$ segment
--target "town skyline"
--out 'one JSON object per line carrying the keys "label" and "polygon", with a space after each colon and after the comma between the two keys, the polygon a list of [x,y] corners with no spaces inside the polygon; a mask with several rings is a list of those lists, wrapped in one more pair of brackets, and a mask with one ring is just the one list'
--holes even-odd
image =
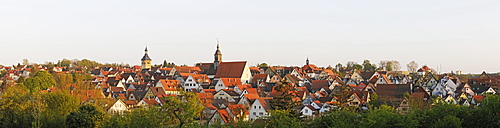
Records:
{"label": "town skyline", "polygon": [[27,59],[34,63],[55,62],[63,58],[70,59],[89,59],[104,63],[124,63],[132,65],[139,65],[144,46],[149,46],[153,64],[160,64],[165,60],[179,64],[193,65],[200,62],[211,62],[217,38],[219,38],[225,61],[246,60],[251,65],[264,62],[271,65],[300,66],[304,64],[306,58],[310,58],[312,64],[323,67],[340,63],[344,65],[349,61],[360,63],[367,59],[376,64],[382,60],[396,60],[400,62],[402,71],[406,69],[405,65],[414,60],[421,66],[426,65],[443,73],[460,70],[466,73],[480,73],[484,71],[492,73],[500,72],[500,61],[493,56],[500,45],[499,41],[500,27],[499,23],[500,1],[420,1],[416,2],[398,1],[369,1],[362,4],[350,1],[305,3],[296,1],[281,2],[277,1],[226,1],[222,0],[209,2],[193,1],[127,1],[123,2],[111,1],[92,1],[66,2],[47,0],[45,1],[7,1],[0,5],[0,12],[7,12],[0,16],[0,42],[5,54],[0,61],[0,65],[13,65]]}

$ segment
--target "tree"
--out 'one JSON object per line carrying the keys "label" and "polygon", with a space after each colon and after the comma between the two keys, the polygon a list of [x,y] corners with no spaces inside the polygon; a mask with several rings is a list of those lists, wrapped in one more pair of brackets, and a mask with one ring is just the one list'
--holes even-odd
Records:
{"label": "tree", "polygon": [[23,59],[23,63],[21,64],[25,65],[29,65],[30,64],[28,59]]}
{"label": "tree", "polygon": [[376,70],[376,65],[372,64],[371,64],[369,60],[364,60],[363,64],[363,68],[365,72],[372,72]]}
{"label": "tree", "polygon": [[388,71],[393,71],[394,70],[393,67],[393,62],[392,61],[388,61],[386,64],[385,69]]}
{"label": "tree", "polygon": [[268,64],[266,63],[260,63],[262,64],[258,64],[257,67],[268,67]]}
{"label": "tree", "polygon": [[55,79],[58,88],[61,88],[68,84],[74,83],[74,82],[73,78],[74,79],[72,74],[58,73],[54,73],[53,75],[54,77],[54,81]]}
{"label": "tree", "polygon": [[332,128],[351,128],[360,127],[361,119],[361,118],[358,113],[354,113],[356,112],[341,110],[343,111],[329,111],[323,114],[321,117],[314,119],[314,122],[312,123],[313,127],[320,128],[327,128],[325,127]]}
{"label": "tree", "polygon": [[364,115],[363,122],[364,122],[363,125],[365,127],[379,127],[377,128],[390,127],[395,126],[395,125],[398,121],[399,118],[397,113],[393,113],[395,112],[394,108],[391,107],[386,105],[381,105],[380,108],[372,110],[371,112]]}
{"label": "tree", "polygon": [[282,93],[282,95],[275,96],[274,98],[270,100],[270,103],[272,107],[276,110],[285,110],[289,111],[296,107],[301,103],[296,101],[295,102],[294,98],[297,97],[297,93],[295,90],[295,85],[291,83],[283,82],[283,83],[276,85],[275,91]]}
{"label": "tree", "polygon": [[418,63],[414,62],[416,61],[411,61],[411,62],[407,64],[408,71],[411,73],[415,73],[417,71],[418,67]]}
{"label": "tree", "polygon": [[337,71],[338,72],[344,71],[342,70],[343,66],[341,63],[337,63],[339,64],[335,65],[335,68]]}
{"label": "tree", "polygon": [[200,102],[200,101],[195,93],[191,92],[189,92],[181,91],[181,94],[176,96],[170,96],[164,97],[165,101],[167,101],[167,103],[166,104],[162,106],[163,111],[165,111],[174,114],[174,115],[170,117],[176,117],[179,121],[179,126],[181,126],[185,124],[190,124],[195,122],[195,118],[199,118],[204,107]]}
{"label": "tree", "polygon": [[24,83],[24,84],[31,92],[35,92],[37,91],[46,89],[55,85],[56,83],[52,75],[46,71],[38,71],[34,76],[34,77],[27,78]]}
{"label": "tree", "polygon": [[94,128],[102,126],[104,124],[106,117],[105,112],[101,109],[91,104],[87,104],[78,108],[78,110],[70,113],[70,114],[66,116],[66,126],[70,128]]}
{"label": "tree", "polygon": [[80,102],[79,98],[76,97],[71,95],[67,92],[61,91],[55,91],[57,92],[53,92],[42,94],[41,97],[42,101],[44,102],[46,107],[44,112],[43,113],[42,126],[59,127],[64,127],[65,121],[66,116],[71,112],[77,110],[79,106]]}
{"label": "tree", "polygon": [[30,101],[30,95],[29,90],[22,85],[23,84],[19,84],[14,86],[13,86],[6,89],[0,96],[0,127],[31,127],[32,125],[33,117],[31,113],[33,109],[32,110],[32,105]]}
{"label": "tree", "polygon": [[390,61],[392,62],[392,66],[391,64],[393,70],[396,71],[400,71],[401,67],[399,61],[394,60]]}
{"label": "tree", "polygon": [[370,97],[370,100],[369,105],[371,110],[375,109],[379,107],[381,103],[380,102],[379,97],[376,93],[372,93]]}
{"label": "tree", "polygon": [[387,63],[390,61],[385,60],[381,60],[379,63],[379,70],[387,70]]}
{"label": "tree", "polygon": [[286,127],[289,128],[298,128],[303,126],[303,125],[299,119],[298,119],[288,111],[286,110],[272,110],[271,112],[270,110],[270,115],[264,118],[268,119],[267,120],[267,126],[265,127],[276,128]]}

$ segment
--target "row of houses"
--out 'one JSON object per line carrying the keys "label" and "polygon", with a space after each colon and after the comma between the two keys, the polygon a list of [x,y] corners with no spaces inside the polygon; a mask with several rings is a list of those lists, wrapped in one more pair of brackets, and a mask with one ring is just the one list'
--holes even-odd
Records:
{"label": "row of houses", "polygon": [[[356,108],[360,111],[366,111],[371,100],[371,96],[377,94],[381,103],[396,107],[400,112],[408,111],[411,102],[420,102],[424,104],[430,104],[438,102],[443,102],[468,106],[478,106],[486,93],[497,94],[500,77],[496,76],[491,76],[485,73],[478,77],[469,79],[465,82],[452,74],[437,75],[430,72],[430,68],[424,66],[416,73],[379,71],[371,72],[344,72],[344,76],[338,75],[332,67],[320,68],[306,60],[306,64],[301,67],[250,67],[246,61],[223,62],[221,52],[218,45],[212,63],[198,63],[193,66],[155,67],[151,65],[151,59],[148,54],[147,47],[140,66],[126,67],[97,67],[90,72],[93,79],[89,82],[93,89],[80,89],[74,84],[66,85],[72,94],[79,96],[84,103],[91,102],[101,102],[109,113],[122,113],[138,107],[150,107],[166,105],[165,97],[181,95],[183,91],[196,93],[204,108],[200,122],[213,124],[218,123],[229,123],[240,120],[256,120],[268,115],[269,111],[280,108],[280,102],[293,102],[292,109],[306,117],[312,118],[332,109],[346,106]],[[57,88],[48,88],[46,92],[57,90]],[[292,97],[288,99],[282,97],[286,95]],[[5,75],[10,78],[13,75]],[[10,71],[14,69],[3,69]]]}

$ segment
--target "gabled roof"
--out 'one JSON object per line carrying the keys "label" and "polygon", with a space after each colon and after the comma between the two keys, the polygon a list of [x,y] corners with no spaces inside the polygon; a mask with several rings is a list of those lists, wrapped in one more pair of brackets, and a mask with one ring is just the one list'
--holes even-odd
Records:
{"label": "gabled roof", "polygon": [[240,78],[220,78],[220,79],[226,87],[233,87],[239,85],[243,84],[242,83]]}
{"label": "gabled roof", "polygon": [[359,74],[361,75],[360,76],[365,80],[369,80],[375,73],[376,72],[363,72]]}
{"label": "gabled roof", "polygon": [[180,66],[176,66],[174,67],[176,72],[181,73],[196,73],[201,72],[201,71],[200,67],[188,67]]}
{"label": "gabled roof", "polygon": [[380,96],[387,96],[392,97],[401,98],[403,97],[405,92],[411,93],[410,85],[408,84],[378,84],[376,88],[377,88],[377,94]]}
{"label": "gabled roof", "polygon": [[161,104],[154,99],[148,98],[144,98],[143,101],[145,102],[150,106],[156,105],[160,105]]}
{"label": "gabled roof", "polygon": [[271,110],[273,110],[269,102],[269,98],[258,98],[259,102],[266,111]]}
{"label": "gabled roof", "polygon": [[221,118],[224,122],[224,123],[228,124],[226,123],[230,123],[229,120],[230,122],[230,117],[228,113],[225,109],[219,109],[218,112]]}
{"label": "gabled roof", "polygon": [[222,89],[219,91],[223,91],[227,93],[228,95],[233,96],[239,96],[239,94],[232,89]]}
{"label": "gabled roof", "polygon": [[239,62],[221,62],[219,67],[218,68],[216,73],[215,78],[241,78],[247,63],[246,61],[241,61]]}
{"label": "gabled roof", "polygon": [[251,82],[252,83],[258,83],[260,81],[265,81],[263,82],[267,81],[269,75],[267,74],[256,74],[254,75],[253,76]]}
{"label": "gabled roof", "polygon": [[214,99],[214,95],[211,93],[197,93],[198,97],[200,100],[205,99]]}
{"label": "gabled roof", "polygon": [[328,80],[312,80],[312,85],[311,89],[314,91],[318,91],[322,88],[325,87],[329,87],[330,84]]}

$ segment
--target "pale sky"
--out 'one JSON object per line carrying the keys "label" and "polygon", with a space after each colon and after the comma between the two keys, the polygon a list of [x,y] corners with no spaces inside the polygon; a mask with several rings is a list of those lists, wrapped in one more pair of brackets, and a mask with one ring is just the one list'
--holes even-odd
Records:
{"label": "pale sky", "polygon": [[165,60],[179,64],[193,65],[198,62],[212,62],[217,40],[219,38],[224,61],[246,60],[251,65],[263,62],[273,65],[290,66],[303,66],[307,56],[313,64],[324,67],[341,63],[345,65],[347,61],[355,61],[361,64],[366,58],[377,64],[381,60],[398,60],[401,64],[402,69],[406,71],[406,64],[415,59],[419,66],[426,65],[444,72],[461,70],[466,73],[500,72],[500,60],[496,55],[500,46],[500,0],[422,0],[418,1],[386,0],[352,1],[348,0],[336,1],[302,1],[289,0],[285,1],[255,0],[149,0],[135,1],[127,0],[0,0],[0,65],[14,65],[26,59],[36,63],[55,62],[63,58],[72,59],[89,59],[104,63],[126,63],[139,66],[146,44],[154,64],[160,64]]}

